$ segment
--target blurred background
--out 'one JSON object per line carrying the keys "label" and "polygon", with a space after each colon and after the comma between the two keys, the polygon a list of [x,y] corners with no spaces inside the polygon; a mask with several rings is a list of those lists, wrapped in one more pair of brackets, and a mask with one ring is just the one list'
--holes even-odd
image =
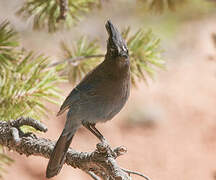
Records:
{"label": "blurred background", "polygon": [[[52,34],[42,31],[32,31],[32,19],[24,21],[14,14],[24,1],[20,0],[0,0],[0,21],[8,19],[16,30],[20,33],[20,41],[24,48],[49,55],[54,62],[61,58],[59,47],[59,43],[62,39],[68,42],[75,40],[85,34],[92,38],[97,38],[105,50],[107,35],[104,26],[107,19],[111,19],[120,29],[129,25],[134,33],[139,27],[150,28],[161,40],[161,44],[163,51],[163,59],[167,60],[165,70],[159,69],[153,79],[148,78],[146,82],[137,83],[137,88],[132,89],[130,98],[126,106],[113,120],[106,123],[97,125],[112,147],[123,145],[127,147],[128,151],[125,155],[118,158],[118,162],[122,167],[144,173],[153,180],[183,180],[216,180],[216,43],[214,37],[216,33],[216,0],[191,0],[176,6],[174,10],[166,8],[160,11],[147,11],[143,1],[117,0],[108,0],[103,2],[102,7],[91,11],[86,17],[70,30],[60,31]],[[27,157],[11,152],[7,152],[15,161],[4,175],[5,179],[41,180],[45,179],[45,171],[48,160],[43,158],[34,156]],[[46,105],[51,112],[48,119],[43,119],[49,130],[46,134],[37,134],[53,140],[58,138],[64,125],[66,113],[60,117],[55,116],[60,107],[47,102]],[[93,151],[98,140],[85,129],[81,128],[76,134],[71,147],[79,151]],[[59,175],[52,180],[67,180],[71,179],[82,180],[91,179],[83,172],[65,165]],[[63,96],[66,97],[73,87],[69,82],[58,85],[63,91]],[[132,176],[137,180],[143,178]]]}

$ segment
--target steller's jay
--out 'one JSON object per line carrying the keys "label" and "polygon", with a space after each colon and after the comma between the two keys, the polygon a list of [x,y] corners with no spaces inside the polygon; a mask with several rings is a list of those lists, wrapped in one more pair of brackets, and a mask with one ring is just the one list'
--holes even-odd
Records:
{"label": "steller's jay", "polygon": [[57,116],[62,114],[65,111],[69,109],[65,126],[54,148],[49,161],[46,172],[46,177],[50,178],[58,174],[64,164],[66,153],[71,143],[73,137],[78,128],[82,125],[92,132],[100,141],[105,142],[105,138],[103,136],[95,127],[96,123],[101,122],[105,122],[112,119],[124,106],[129,96],[130,90],[130,64],[127,46],[121,35],[114,25],[108,20],[105,26],[109,36],[107,43],[107,50],[104,61],[87,74],[83,79],[71,92],[65,100],[60,109]]}

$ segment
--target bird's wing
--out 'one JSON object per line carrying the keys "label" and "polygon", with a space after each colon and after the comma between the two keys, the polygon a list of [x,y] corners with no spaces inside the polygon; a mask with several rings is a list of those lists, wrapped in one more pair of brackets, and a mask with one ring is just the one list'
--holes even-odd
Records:
{"label": "bird's wing", "polygon": [[[99,86],[101,86],[103,78],[104,77],[100,77],[100,72],[98,73],[99,66],[97,66],[94,70],[89,72],[85,77],[72,91],[65,100],[62,105],[58,113],[57,112],[57,116],[61,115],[63,112],[70,108],[74,103],[78,103],[86,101],[88,101],[92,98],[91,97],[98,95],[100,90]],[[97,91],[94,90],[97,89]]]}
{"label": "bird's wing", "polygon": [[60,108],[59,113],[58,111],[57,116],[61,115],[63,112],[70,108],[71,105],[76,102],[79,101],[80,97],[80,93],[78,89],[76,88],[75,87],[67,97]]}

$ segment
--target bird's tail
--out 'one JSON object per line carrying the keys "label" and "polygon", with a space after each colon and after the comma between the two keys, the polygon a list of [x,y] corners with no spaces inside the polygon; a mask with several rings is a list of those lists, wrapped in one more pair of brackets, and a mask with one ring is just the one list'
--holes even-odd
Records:
{"label": "bird's tail", "polygon": [[57,142],[51,155],[49,161],[46,171],[46,177],[49,178],[50,178],[58,174],[60,171],[64,163],[64,160],[68,149],[70,145],[75,132],[71,133],[73,132],[64,133],[64,131],[63,131]]}

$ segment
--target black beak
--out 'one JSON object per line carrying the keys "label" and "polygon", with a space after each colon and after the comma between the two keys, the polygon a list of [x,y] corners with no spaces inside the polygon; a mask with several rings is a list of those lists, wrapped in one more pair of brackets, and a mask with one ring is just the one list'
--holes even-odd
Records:
{"label": "black beak", "polygon": [[109,35],[109,38],[112,42],[113,43],[116,45],[120,46],[124,44],[121,44],[124,42],[121,35],[117,29],[111,22],[112,21],[108,20],[105,26],[107,31]]}
{"label": "black beak", "polygon": [[108,41],[107,44],[107,52],[111,52],[112,51],[109,51],[114,49],[115,54],[116,52],[118,53],[114,55],[125,57],[123,58],[127,58],[128,56],[128,52],[126,44],[122,37],[120,33],[117,29],[111,22],[112,21],[108,20],[105,26],[107,31],[109,35]]}
{"label": "black beak", "polygon": [[112,24],[110,20],[108,20],[105,26],[110,38],[112,38],[113,41],[114,39],[114,41],[119,39],[119,36],[121,39],[121,36],[119,32],[116,27]]}

